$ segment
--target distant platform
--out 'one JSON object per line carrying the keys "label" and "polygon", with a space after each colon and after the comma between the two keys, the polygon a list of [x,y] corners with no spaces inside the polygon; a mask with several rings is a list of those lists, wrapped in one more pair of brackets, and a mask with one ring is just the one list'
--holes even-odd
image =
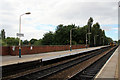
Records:
{"label": "distant platform", "polygon": [[[108,60],[105,65],[102,67],[102,69],[99,71],[99,73],[96,75],[95,80],[97,80],[97,79],[99,80],[100,79],[100,80],[104,80],[104,79],[106,80],[107,79],[107,80],[119,80],[120,79],[120,74],[118,74],[118,61],[119,59],[118,59],[118,54],[120,54],[120,53],[119,53],[120,51],[119,50],[120,50],[120,45],[113,54]],[[120,62],[119,62],[120,63]],[[120,64],[119,65],[120,65]],[[119,79],[118,79],[119,78]]]}
{"label": "distant platform", "polygon": [[33,61],[37,60],[41,60],[42,58],[42,61],[45,61],[53,59],[62,57],[67,56],[74,55],[80,53],[86,52],[94,50],[99,49],[103,47],[107,47],[105,46],[98,46],[100,47],[95,47],[85,48],[79,49],[75,49],[71,51],[70,50],[62,51],[52,52],[42,53],[34,54],[26,55],[22,55],[22,57],[20,58],[17,56],[0,56],[2,59],[2,63],[0,63],[0,66],[11,65],[12,64],[16,64],[20,63]]}

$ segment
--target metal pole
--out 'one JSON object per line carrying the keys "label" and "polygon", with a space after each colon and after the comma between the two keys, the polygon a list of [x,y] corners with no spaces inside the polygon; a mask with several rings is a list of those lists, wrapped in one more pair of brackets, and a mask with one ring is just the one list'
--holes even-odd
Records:
{"label": "metal pole", "polygon": [[87,32],[86,34],[86,49],[87,47]]}
{"label": "metal pole", "polygon": [[[21,58],[21,44],[20,35],[19,38],[19,58]],[[20,18],[19,22],[20,20],[19,25],[19,33],[21,33],[21,16],[20,14]]]}
{"label": "metal pole", "polygon": [[95,39],[95,35],[94,38],[94,47],[96,44]]}
{"label": "metal pole", "polygon": [[70,51],[72,51],[72,28],[70,31]]}
{"label": "metal pole", "polygon": [[100,38],[100,47],[101,45],[101,36]]}
{"label": "metal pole", "polygon": [[90,45],[90,33],[89,35],[89,47]]}
{"label": "metal pole", "polygon": [[89,25],[89,30],[88,34],[89,42],[88,43],[90,47],[90,34],[89,36],[90,31],[90,27]]}
{"label": "metal pole", "polygon": [[[21,34],[21,16],[25,15],[26,14],[30,14],[32,13],[29,12],[25,13],[21,15],[20,14],[19,25],[19,34]],[[20,35],[19,38],[19,58],[21,58],[21,44]]]}
{"label": "metal pole", "polygon": [[104,44],[104,36],[103,38],[103,46]]}

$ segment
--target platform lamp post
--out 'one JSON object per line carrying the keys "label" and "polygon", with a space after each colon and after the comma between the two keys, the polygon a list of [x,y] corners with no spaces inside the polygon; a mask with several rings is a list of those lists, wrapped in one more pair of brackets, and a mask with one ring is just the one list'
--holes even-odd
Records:
{"label": "platform lamp post", "polygon": [[100,38],[103,38],[103,47],[104,45],[104,36]]}
{"label": "platform lamp post", "polygon": [[103,38],[103,47],[104,45],[104,36]]}
{"label": "platform lamp post", "polygon": [[70,30],[70,51],[72,51],[72,30],[76,29],[78,28],[74,28]]}
{"label": "platform lamp post", "polygon": [[91,33],[86,33],[86,49],[87,47],[87,40],[88,42],[87,35],[89,34],[90,36]]}
{"label": "platform lamp post", "polygon": [[96,39],[95,38],[100,35],[95,35],[94,38],[94,46],[96,46]]}
{"label": "platform lamp post", "polygon": [[28,12],[26,13],[25,13],[21,15],[20,14],[19,23],[19,33],[17,33],[17,36],[19,36],[19,58],[21,58],[21,42],[20,37],[23,37],[25,35],[21,33],[21,17],[24,15],[28,15],[32,13]]}

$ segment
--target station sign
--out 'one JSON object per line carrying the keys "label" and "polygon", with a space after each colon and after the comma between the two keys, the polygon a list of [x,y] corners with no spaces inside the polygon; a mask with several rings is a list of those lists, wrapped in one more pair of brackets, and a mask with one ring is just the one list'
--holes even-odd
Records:
{"label": "station sign", "polygon": [[17,36],[22,37],[24,37],[24,34],[21,33],[17,33]]}

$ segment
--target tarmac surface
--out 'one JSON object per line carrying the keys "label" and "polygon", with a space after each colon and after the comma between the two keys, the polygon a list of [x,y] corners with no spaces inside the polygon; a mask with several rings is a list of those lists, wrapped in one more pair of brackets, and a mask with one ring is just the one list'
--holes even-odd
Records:
{"label": "tarmac surface", "polygon": [[89,51],[97,49],[104,47],[106,46],[98,46],[100,47],[95,47],[85,48],[79,49],[75,49],[71,51],[70,50],[62,51],[52,52],[42,53],[34,54],[26,55],[22,55],[22,57],[20,58],[17,56],[0,56],[1,60],[0,58],[0,66],[3,66],[13,64],[21,63],[31,61],[38,60],[42,59],[42,61],[46,61],[47,60],[61,57],[66,56],[72,55],[80,53]]}
{"label": "tarmac surface", "polygon": [[[96,76],[96,78],[95,76],[96,80],[98,79],[103,80],[105,79],[110,80],[120,80],[120,76],[119,72],[120,68],[118,69],[119,64],[120,66],[120,58],[119,60],[120,56],[120,45],[115,51],[113,54],[102,68]],[[118,59],[118,57],[119,57],[119,58]]]}
{"label": "tarmac surface", "polygon": [[[98,47],[91,47],[89,48],[75,49],[71,51],[69,50],[64,51],[50,52],[44,53],[34,54],[26,55],[22,55],[22,57],[20,58],[17,56],[0,56],[0,66],[3,66],[12,64],[16,64],[30,61],[38,60],[42,59],[43,61],[47,60],[61,57],[66,56],[72,55],[80,53],[89,51],[102,48],[102,47],[106,47],[105,46],[102,46]],[[98,73],[95,78],[95,80],[107,80],[105,79],[110,80],[120,80],[120,45],[115,51],[113,54],[102,68]]]}

